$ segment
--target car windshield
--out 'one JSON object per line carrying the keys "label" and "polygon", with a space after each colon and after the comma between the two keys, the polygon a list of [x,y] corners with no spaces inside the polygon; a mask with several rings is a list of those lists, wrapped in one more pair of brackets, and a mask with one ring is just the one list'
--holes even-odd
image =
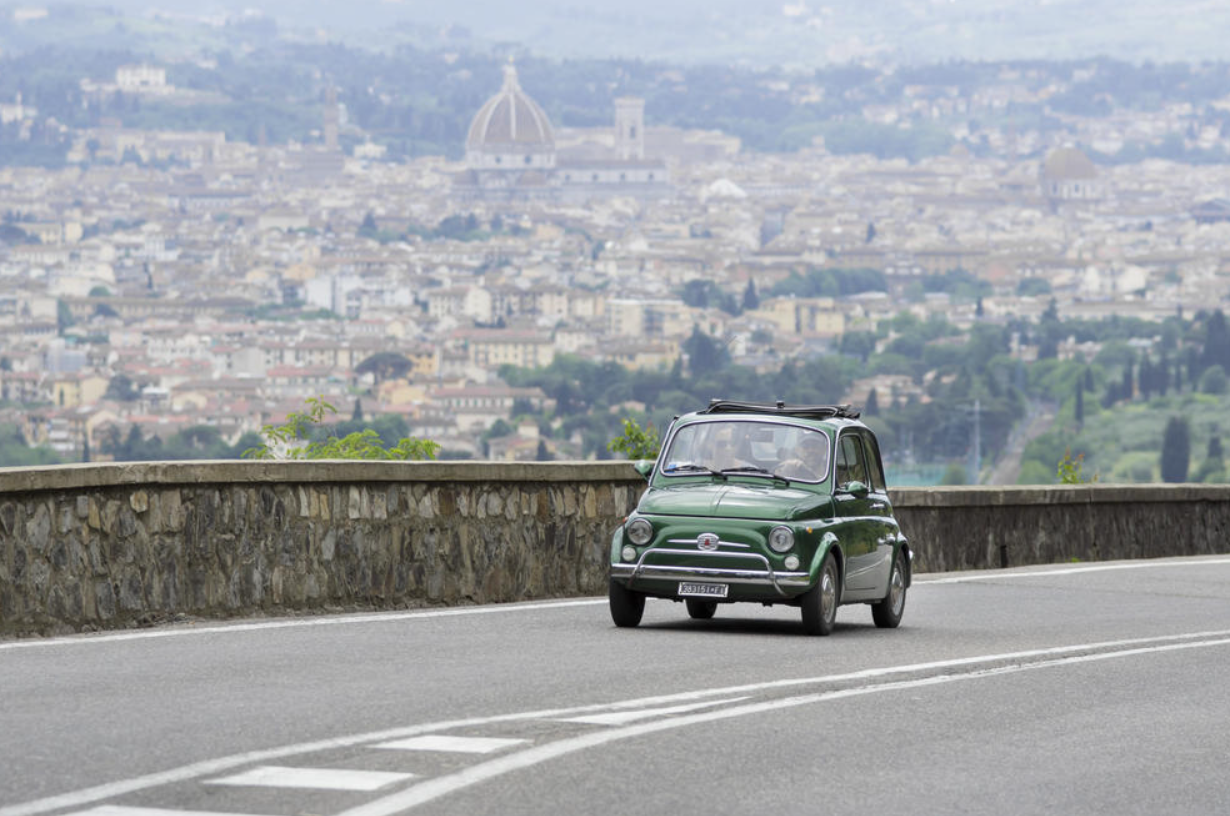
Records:
{"label": "car windshield", "polygon": [[809,428],[777,422],[725,420],[692,423],[681,428],[674,434],[668,449],[661,458],[663,473],[669,476],[685,476],[705,472],[764,472],[794,480],[809,482],[823,482],[829,470],[829,441],[823,433]]}

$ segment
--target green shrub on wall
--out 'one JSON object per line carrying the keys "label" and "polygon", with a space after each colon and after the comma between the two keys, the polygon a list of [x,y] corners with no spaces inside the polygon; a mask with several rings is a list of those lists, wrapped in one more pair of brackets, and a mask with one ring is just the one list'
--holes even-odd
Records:
{"label": "green shrub on wall", "polygon": [[326,459],[390,460],[433,460],[441,445],[433,441],[404,436],[393,448],[386,448],[377,432],[369,428],[340,437],[331,435],[319,440],[309,441],[312,429],[320,426],[327,414],[337,414],[337,409],[320,397],[307,399],[308,409],[306,413],[292,412],[283,425],[265,425],[262,429],[262,444],[244,451],[243,457],[262,460],[291,459],[317,460]]}

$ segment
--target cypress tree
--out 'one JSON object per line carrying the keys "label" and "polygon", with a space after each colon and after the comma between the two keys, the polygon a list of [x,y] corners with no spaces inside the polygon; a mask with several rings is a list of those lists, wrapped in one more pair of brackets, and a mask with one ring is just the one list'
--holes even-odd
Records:
{"label": "cypress tree", "polygon": [[1205,338],[1204,345],[1200,360],[1202,369],[1217,365],[1222,365],[1224,370],[1230,370],[1230,330],[1228,330],[1224,313],[1218,308],[1209,318],[1205,327]]}
{"label": "cypress tree", "polygon": [[1084,390],[1079,380],[1076,389],[1076,397],[1074,413],[1077,424],[1082,426],[1084,419],[1084,400],[1083,396]]}
{"label": "cypress tree", "polygon": [[1187,481],[1190,464],[1191,443],[1189,426],[1185,418],[1172,416],[1165,427],[1160,463],[1162,480],[1168,483],[1180,483]]}
{"label": "cypress tree", "polygon": [[863,413],[869,416],[878,416],[879,412],[878,403],[878,399],[876,389],[872,388],[869,392],[867,399],[864,406]]}
{"label": "cypress tree", "polygon": [[742,309],[745,311],[758,309],[760,300],[753,280],[749,279],[747,286],[744,291],[742,298]]}

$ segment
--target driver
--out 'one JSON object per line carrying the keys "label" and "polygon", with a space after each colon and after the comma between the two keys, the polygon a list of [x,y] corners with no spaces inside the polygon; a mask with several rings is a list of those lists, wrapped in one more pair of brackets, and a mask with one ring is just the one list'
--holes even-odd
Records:
{"label": "driver", "polygon": [[827,464],[827,444],[822,434],[808,431],[796,447],[792,457],[780,462],[776,471],[779,474],[786,477],[820,481]]}
{"label": "driver", "polygon": [[753,464],[737,456],[736,447],[735,429],[728,425],[717,430],[713,445],[712,468],[718,470],[735,467],[747,466]]}

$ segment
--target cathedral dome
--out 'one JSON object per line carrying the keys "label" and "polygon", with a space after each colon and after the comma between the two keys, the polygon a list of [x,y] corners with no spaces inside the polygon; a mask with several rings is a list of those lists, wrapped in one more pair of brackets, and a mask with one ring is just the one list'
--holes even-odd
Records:
{"label": "cathedral dome", "polygon": [[483,105],[472,121],[466,143],[467,152],[502,153],[532,152],[554,152],[554,136],[549,120],[539,105],[520,88],[514,66],[508,64],[504,69],[504,84],[500,91]]}
{"label": "cathedral dome", "polygon": [[1093,162],[1080,150],[1073,147],[1064,147],[1054,151],[1047,156],[1042,168],[1043,175],[1047,178],[1057,180],[1084,180],[1096,178],[1097,172]]}

